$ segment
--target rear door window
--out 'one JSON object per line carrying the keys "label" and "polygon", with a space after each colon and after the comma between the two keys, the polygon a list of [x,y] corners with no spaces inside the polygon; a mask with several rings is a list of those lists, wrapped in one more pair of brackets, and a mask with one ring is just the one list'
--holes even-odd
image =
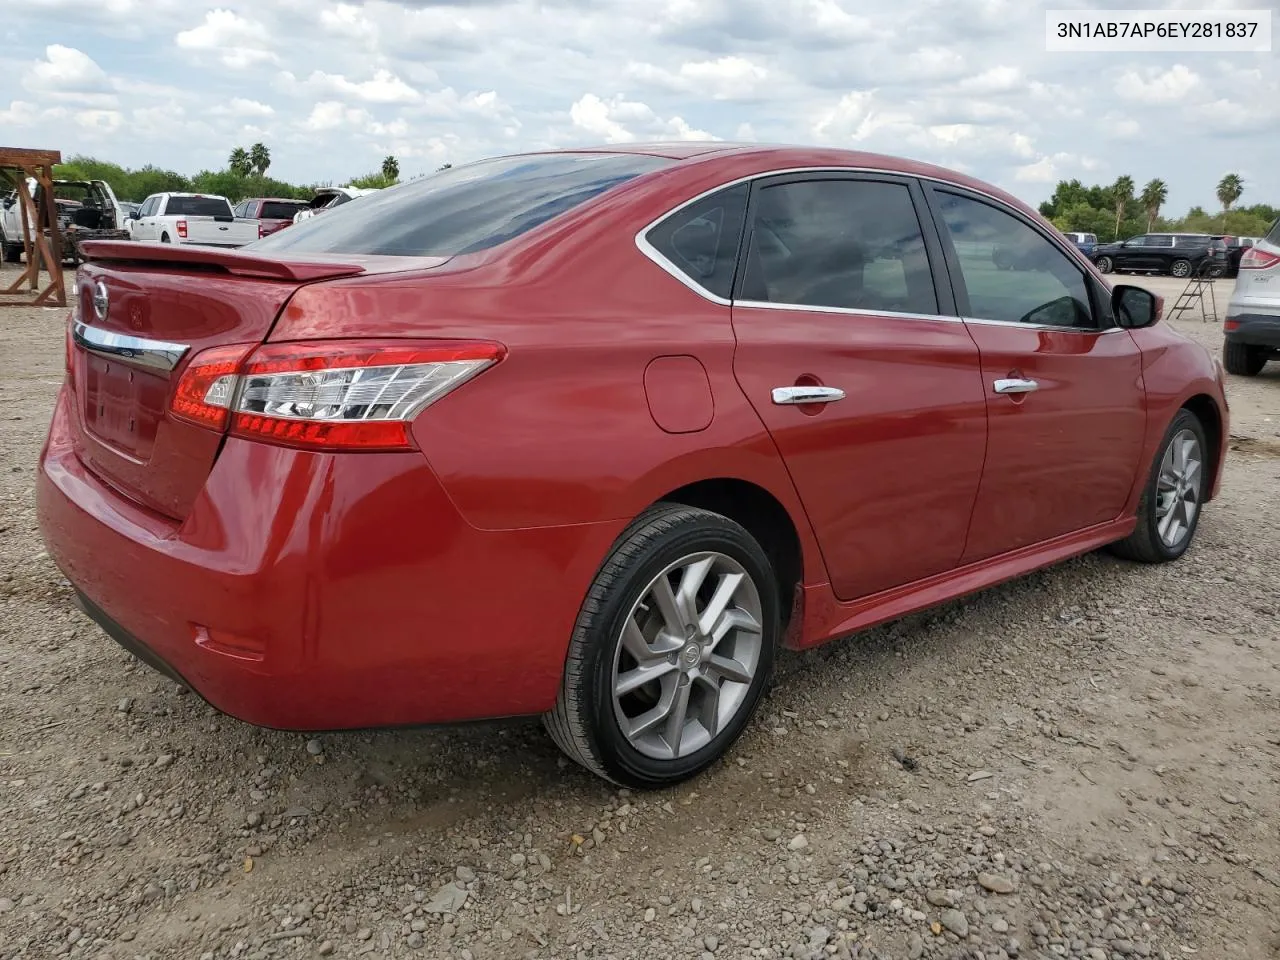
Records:
{"label": "rear door window", "polygon": [[752,206],[748,255],[739,295],[742,300],[792,305],[931,315],[938,313],[937,299],[920,223],[908,185],[897,181],[841,179],[797,181],[761,186]]}
{"label": "rear door window", "polygon": [[481,251],[513,239],[567,211],[637,177],[669,166],[675,162],[667,158],[634,154],[566,153],[507,157],[460,166],[359,198],[256,243],[254,250],[402,256],[450,256]]}

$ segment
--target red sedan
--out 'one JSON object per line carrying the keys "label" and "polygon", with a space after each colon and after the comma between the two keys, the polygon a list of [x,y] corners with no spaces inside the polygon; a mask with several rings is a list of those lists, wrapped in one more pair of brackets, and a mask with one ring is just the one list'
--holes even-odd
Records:
{"label": "red sedan", "polygon": [[541,714],[558,745],[588,769],[623,785],[660,786],[691,776],[725,753],[756,710],[780,645],[806,648],[1103,546],[1142,562],[1174,561],[1190,547],[1203,504],[1217,493],[1228,428],[1221,369],[1207,351],[1160,323],[1161,301],[1136,286],[1109,287],[1084,257],[1033,211],[996,188],[933,166],[862,153],[700,143],[530,154],[453,168],[344,206],[238,251],[91,243],[67,337],[67,371],[39,468],[39,516],[48,548],[97,623],[139,657],[191,686],[220,710],[254,724],[294,730],[357,728]]}

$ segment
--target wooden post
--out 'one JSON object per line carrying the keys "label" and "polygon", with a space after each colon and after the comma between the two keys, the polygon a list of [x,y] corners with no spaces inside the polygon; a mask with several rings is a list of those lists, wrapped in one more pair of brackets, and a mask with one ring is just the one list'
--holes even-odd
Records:
{"label": "wooden post", "polygon": [[[46,305],[51,306],[65,306],[67,301],[62,272],[61,240],[53,187],[53,166],[61,161],[61,152],[6,148],[0,148],[0,175],[14,182],[22,225],[26,267],[14,283],[0,293],[0,306]],[[18,293],[25,282],[33,293],[39,289],[39,275],[42,265],[50,273],[50,283],[32,299],[9,299],[4,296]],[[35,179],[44,202],[38,205],[27,189],[27,178]]]}

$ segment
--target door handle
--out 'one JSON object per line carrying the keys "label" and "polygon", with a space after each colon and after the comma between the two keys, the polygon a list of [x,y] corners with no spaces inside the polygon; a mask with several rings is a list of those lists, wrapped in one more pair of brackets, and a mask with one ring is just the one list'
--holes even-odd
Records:
{"label": "door handle", "polygon": [[996,393],[1003,394],[1016,394],[1032,392],[1038,389],[1039,385],[1037,381],[1031,379],[1017,378],[1006,378],[993,381],[993,387]]}
{"label": "door handle", "polygon": [[844,391],[838,388],[821,386],[790,386],[772,388],[772,400],[775,405],[798,405],[814,403],[828,403],[843,399],[846,395]]}

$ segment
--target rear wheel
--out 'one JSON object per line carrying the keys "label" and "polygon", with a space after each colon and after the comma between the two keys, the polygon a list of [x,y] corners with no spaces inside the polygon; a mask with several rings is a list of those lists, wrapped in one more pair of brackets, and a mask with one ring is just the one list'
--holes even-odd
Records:
{"label": "rear wheel", "polygon": [[1094,262],[1101,273],[1106,274],[1113,272],[1114,264],[1111,258],[1106,256],[1101,256]]}
{"label": "rear wheel", "polygon": [[160,242],[165,244],[171,243],[170,236],[166,233],[162,234]]}
{"label": "rear wheel", "polygon": [[1185,278],[1189,276],[1192,268],[1189,260],[1183,259],[1179,259],[1172,262],[1169,269],[1170,275],[1176,278]]}
{"label": "rear wheel", "polygon": [[742,733],[770,680],[780,628],[776,577],[762,548],[739,524],[717,513],[665,503],[643,514],[623,535],[591,586],[574,630],[557,705],[543,720],[554,741],[569,757],[597,775],[632,788],[658,788],[689,779],[718,760]]}
{"label": "rear wheel", "polygon": [[22,244],[16,244],[0,239],[0,251],[2,251],[4,262],[13,263],[20,263],[23,249]]}
{"label": "rear wheel", "polygon": [[1229,341],[1225,341],[1223,348],[1223,365],[1227,372],[1235,375],[1248,376],[1256,376],[1262,371],[1268,359],[1266,351],[1261,347]]}
{"label": "rear wheel", "polygon": [[1157,455],[1139,505],[1137,528],[1128,538],[1111,546],[1112,551],[1123,558],[1149,563],[1167,562],[1180,558],[1189,547],[1197,529],[1200,512],[1207,491],[1209,452],[1203,427],[1198,418],[1188,410],[1181,409],[1170,425]]}

